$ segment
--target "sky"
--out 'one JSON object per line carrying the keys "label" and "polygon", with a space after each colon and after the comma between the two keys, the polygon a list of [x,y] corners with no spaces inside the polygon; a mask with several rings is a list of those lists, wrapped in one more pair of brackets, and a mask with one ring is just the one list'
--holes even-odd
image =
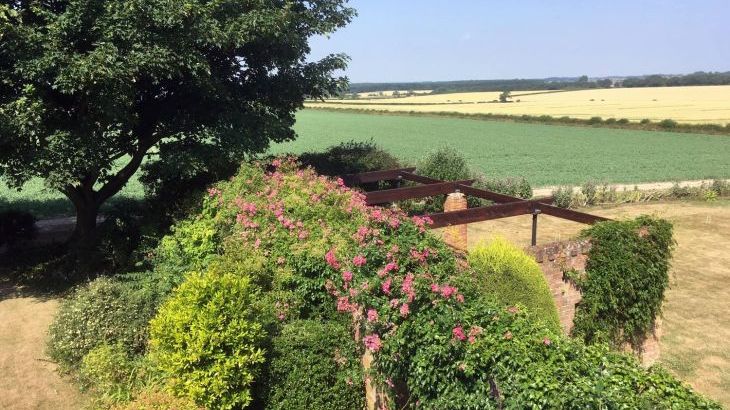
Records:
{"label": "sky", "polygon": [[611,0],[572,0],[351,0],[349,4],[359,13],[349,25],[328,37],[312,38],[312,60],[331,53],[346,53],[352,59],[345,74],[354,82],[434,81],[480,79],[537,78],[587,75],[591,77],[652,74],[657,73],[675,74],[699,71],[730,71],[730,0]]}

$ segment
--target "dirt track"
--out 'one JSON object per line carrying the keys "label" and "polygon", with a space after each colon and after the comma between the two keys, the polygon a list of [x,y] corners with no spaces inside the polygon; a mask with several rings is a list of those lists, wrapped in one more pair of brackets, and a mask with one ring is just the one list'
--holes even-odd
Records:
{"label": "dirt track", "polygon": [[47,330],[58,307],[58,300],[34,297],[16,297],[12,289],[0,290],[0,409],[19,410],[31,409],[40,410],[75,410],[83,407],[82,397],[77,388],[58,374],[56,365],[49,360],[45,353]]}

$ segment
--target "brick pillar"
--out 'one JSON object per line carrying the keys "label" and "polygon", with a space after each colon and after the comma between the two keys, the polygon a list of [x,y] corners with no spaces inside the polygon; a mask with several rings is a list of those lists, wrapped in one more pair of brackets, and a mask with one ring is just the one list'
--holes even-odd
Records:
{"label": "brick pillar", "polygon": [[[459,250],[467,250],[467,227],[466,223],[461,225],[451,226],[444,229],[444,241],[451,246]],[[456,192],[448,195],[444,204],[444,212],[449,212],[467,209],[468,208],[466,196],[462,193]]]}

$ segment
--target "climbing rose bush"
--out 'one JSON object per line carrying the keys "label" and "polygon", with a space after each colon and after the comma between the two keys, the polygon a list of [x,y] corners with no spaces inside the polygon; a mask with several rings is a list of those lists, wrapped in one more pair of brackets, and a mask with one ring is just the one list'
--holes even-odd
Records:
{"label": "climbing rose bush", "polygon": [[367,207],[362,195],[345,187],[340,180],[325,179],[308,170],[299,170],[292,159],[275,160],[265,173],[254,167],[244,167],[235,179],[210,190],[206,205],[223,231],[229,231],[221,249],[224,256],[241,247],[264,258],[272,279],[265,284],[276,310],[272,317],[281,325],[297,319],[323,318],[336,314],[351,318],[352,336],[362,353],[369,352],[374,356],[374,368],[365,376],[390,398],[381,408],[452,408],[545,407],[560,402],[564,408],[621,407],[714,406],[673,379],[643,370],[630,356],[612,353],[601,345],[588,348],[534,322],[517,307],[506,307],[481,295],[474,278],[441,240],[428,232],[429,218],[409,217],[398,210]]}

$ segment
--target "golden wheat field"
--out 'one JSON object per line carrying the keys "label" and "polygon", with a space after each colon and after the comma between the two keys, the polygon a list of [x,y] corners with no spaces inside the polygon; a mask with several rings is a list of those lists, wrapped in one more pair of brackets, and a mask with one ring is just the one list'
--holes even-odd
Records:
{"label": "golden wheat field", "polygon": [[726,124],[730,123],[730,85],[719,86],[665,87],[643,88],[621,88],[567,91],[531,91],[513,92],[512,103],[496,103],[500,92],[484,92],[420,95],[401,98],[391,98],[372,100],[330,100],[323,102],[310,102],[306,105],[311,107],[352,108],[372,110],[430,112],[454,112],[470,114],[547,115],[558,117],[590,118],[597,115],[603,118],[625,118],[635,122],[644,119],[655,121],[670,119],[683,123],[705,123]]}

